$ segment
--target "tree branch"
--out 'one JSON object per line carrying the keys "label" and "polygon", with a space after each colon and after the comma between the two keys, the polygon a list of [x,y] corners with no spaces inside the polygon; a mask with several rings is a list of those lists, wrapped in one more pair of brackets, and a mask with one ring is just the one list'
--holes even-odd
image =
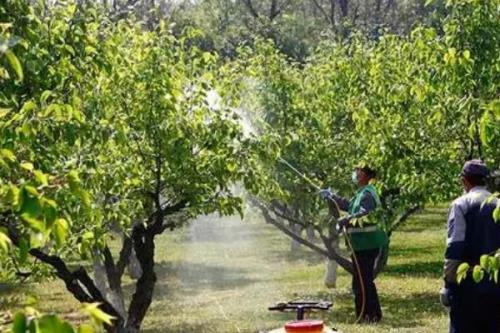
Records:
{"label": "tree branch", "polygon": [[[312,1],[315,6],[322,14],[330,25],[334,26],[334,20],[333,22],[334,17],[329,15],[325,10],[321,4],[316,0],[312,0]],[[332,0],[333,4],[335,0]]]}
{"label": "tree branch", "polygon": [[164,230],[168,228],[168,225],[164,225],[163,223],[165,216],[171,215],[179,212],[187,206],[188,200],[183,200],[174,205],[170,205],[161,209],[161,210],[154,213],[153,215],[157,214],[155,218],[155,222],[148,227],[148,232],[152,232],[154,235],[161,234]]}
{"label": "tree branch", "polygon": [[119,290],[121,287],[121,276],[118,275],[117,268],[115,264],[110,250],[107,244],[104,248],[103,252],[104,258],[104,265],[110,289],[115,290]]}
{"label": "tree branch", "polygon": [[250,12],[253,17],[255,18],[259,18],[259,15],[253,6],[251,0],[243,0],[243,2],[246,6]]}
{"label": "tree branch", "polygon": [[414,213],[421,209],[421,205],[418,204],[413,206],[409,208],[401,215],[399,217],[394,224],[391,225],[391,227],[388,232],[388,234],[389,238],[393,231],[394,231],[398,228]]}
{"label": "tree branch", "polygon": [[[353,274],[354,270],[351,261],[338,253],[336,251],[330,244],[332,240],[331,238],[324,236],[319,228],[315,228],[318,232],[326,248],[326,249],[320,247],[296,234],[286,226],[279,222],[270,215],[269,211],[272,211],[264,204],[255,198],[250,198],[251,202],[260,209],[266,221],[274,226],[291,238],[318,253],[330,259],[335,261],[350,274]],[[303,226],[307,224],[301,221],[299,224]],[[296,219],[291,222],[296,223]]]}
{"label": "tree branch", "polygon": [[268,210],[265,206],[258,204],[258,208],[261,210],[263,215],[267,222],[273,225],[287,235],[298,242],[308,247],[318,253],[326,257],[330,256],[328,252],[320,247],[299,236],[294,232],[284,225],[276,220],[270,215]]}
{"label": "tree branch", "polygon": [[[85,269],[81,266],[74,271],[70,271],[65,262],[58,255],[50,255],[37,248],[33,248],[29,250],[29,254],[44,263],[49,265],[54,268],[56,274],[65,284],[67,290],[79,301],[89,303],[99,302],[100,303],[99,307],[105,312],[116,318],[116,324],[121,325],[123,319],[113,306],[108,302],[95,285],[93,281],[88,274]],[[8,229],[9,237],[15,246],[19,247],[20,241],[19,232],[12,223],[8,223]],[[105,327],[109,330],[110,326]]]}
{"label": "tree branch", "polygon": [[121,279],[124,273],[126,266],[128,265],[130,256],[132,252],[133,247],[133,243],[131,238],[126,235],[124,235],[124,237],[121,252],[120,250],[119,258],[116,264],[116,273],[120,280],[121,282]]}

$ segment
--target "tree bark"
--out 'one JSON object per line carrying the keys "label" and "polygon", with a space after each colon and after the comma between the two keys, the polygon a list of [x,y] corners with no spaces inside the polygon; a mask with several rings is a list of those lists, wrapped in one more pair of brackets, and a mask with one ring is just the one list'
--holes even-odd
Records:
{"label": "tree bark", "polygon": [[346,18],[348,15],[348,0],[337,0],[339,1],[340,11],[342,19]]}
{"label": "tree bark", "polygon": [[[291,229],[295,235],[299,238],[301,238],[302,230],[301,226],[297,224],[291,223],[290,225]],[[297,238],[291,238],[291,242],[290,249],[292,252],[295,252],[300,249],[301,244],[295,239]]]}
{"label": "tree bark", "polygon": [[329,288],[336,288],[337,274],[338,264],[335,260],[327,259],[326,261],[326,265],[324,281],[326,287]]}
{"label": "tree bark", "polygon": [[255,18],[259,18],[259,16],[252,3],[252,0],[243,0],[243,2],[249,11],[251,15]]}
{"label": "tree bark", "polygon": [[155,285],[157,279],[154,267],[154,253],[155,249],[154,238],[154,234],[148,231],[143,224],[140,224],[135,226],[132,233],[132,237],[136,254],[141,267],[142,273],[141,277],[137,280],[135,292],[134,293],[129,308],[127,322],[126,326],[127,332],[138,332],[148,309],[151,304]]}
{"label": "tree bark", "polygon": [[308,241],[313,242],[315,239],[315,234],[314,227],[312,226],[308,226],[306,229],[306,233],[307,239]]}

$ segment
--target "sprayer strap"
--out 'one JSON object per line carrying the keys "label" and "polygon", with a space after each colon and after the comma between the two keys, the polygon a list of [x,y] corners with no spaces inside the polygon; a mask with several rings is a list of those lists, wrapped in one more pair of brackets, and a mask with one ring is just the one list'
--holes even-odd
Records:
{"label": "sprayer strap", "polygon": [[369,227],[357,228],[349,228],[347,229],[347,233],[351,234],[354,233],[361,233],[377,231],[378,229],[378,227],[376,226],[367,226]]}

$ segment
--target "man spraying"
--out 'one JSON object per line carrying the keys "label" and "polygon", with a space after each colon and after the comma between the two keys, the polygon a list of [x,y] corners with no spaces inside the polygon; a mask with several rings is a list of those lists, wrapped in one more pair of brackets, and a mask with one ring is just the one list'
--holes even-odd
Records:
{"label": "man spraying", "polygon": [[470,272],[462,282],[457,284],[457,268],[462,263],[468,263],[471,268],[479,264],[481,255],[494,253],[500,246],[500,224],[495,222],[493,218],[493,211],[498,203],[497,200],[488,201],[491,193],[486,189],[486,181],[489,171],[485,164],[479,160],[472,160],[465,163],[460,176],[465,193],[454,201],[450,206],[448,218],[448,232],[446,246],[444,269],[445,288],[442,292],[441,298],[443,305],[450,307],[450,333],[500,333],[500,285],[486,276],[478,283],[474,282]]}
{"label": "man spraying", "polygon": [[321,190],[320,194],[323,199],[335,202],[341,210],[348,212],[348,215],[339,219],[338,223],[341,228],[345,228],[353,250],[352,259],[357,266],[354,271],[352,282],[357,317],[362,321],[372,323],[381,321],[382,315],[377,290],[374,282],[375,278],[374,265],[381,250],[388,242],[387,236],[370,215],[380,204],[380,199],[376,189],[373,185],[376,174],[374,170],[367,166],[360,166],[355,169],[352,175],[352,181],[359,187],[353,199],[348,200],[327,189]]}

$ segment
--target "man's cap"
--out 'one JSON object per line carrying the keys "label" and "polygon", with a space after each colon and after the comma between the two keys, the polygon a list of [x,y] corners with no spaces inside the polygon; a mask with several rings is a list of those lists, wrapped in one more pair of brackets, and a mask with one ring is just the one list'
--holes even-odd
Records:
{"label": "man's cap", "polygon": [[487,177],[489,174],[489,170],[482,160],[477,159],[473,159],[466,162],[465,163],[460,174],[460,175],[465,177],[469,176],[482,177]]}
{"label": "man's cap", "polygon": [[357,165],[356,165],[355,169],[363,171],[366,175],[372,178],[376,177],[377,172],[376,171],[376,170],[371,167],[366,163],[361,163]]}

